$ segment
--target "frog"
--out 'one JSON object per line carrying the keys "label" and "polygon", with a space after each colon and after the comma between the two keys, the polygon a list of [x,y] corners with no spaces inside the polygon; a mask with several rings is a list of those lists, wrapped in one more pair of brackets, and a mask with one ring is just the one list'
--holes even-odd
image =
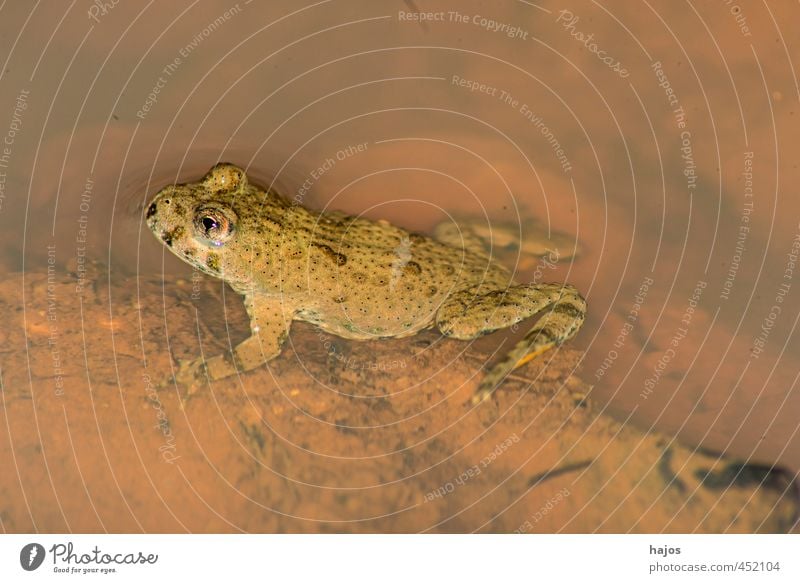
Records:
{"label": "frog", "polygon": [[565,283],[516,283],[510,270],[493,259],[484,239],[471,229],[435,229],[432,236],[399,227],[385,220],[373,220],[336,211],[315,211],[273,189],[252,184],[243,168],[225,161],[214,166],[197,182],[168,184],[158,191],[146,208],[144,220],[155,237],[173,254],[205,274],[220,279],[243,297],[250,324],[250,336],[223,354],[180,361],[173,380],[193,391],[203,384],[255,370],[280,354],[294,321],[304,321],[341,338],[357,341],[407,337],[435,327],[445,337],[468,341],[538,316],[527,333],[484,374],[470,400],[477,405],[490,397],[510,372],[574,337],[586,318],[587,302],[573,285]]}

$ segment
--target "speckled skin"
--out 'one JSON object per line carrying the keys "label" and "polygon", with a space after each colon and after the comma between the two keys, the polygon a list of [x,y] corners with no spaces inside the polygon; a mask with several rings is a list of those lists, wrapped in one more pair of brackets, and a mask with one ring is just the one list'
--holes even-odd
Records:
{"label": "speckled skin", "polygon": [[182,363],[176,380],[190,386],[255,368],[278,354],[293,320],[304,320],[341,337],[355,339],[402,337],[436,325],[445,335],[466,340],[518,322],[550,306],[528,335],[484,378],[475,400],[485,399],[508,372],[534,356],[574,335],[585,317],[585,302],[572,286],[558,284],[516,285],[507,269],[489,260],[482,242],[469,233],[442,233],[439,240],[407,231],[383,221],[374,222],[337,213],[317,213],[250,184],[243,170],[231,164],[218,164],[200,182],[167,186],[157,194],[146,213],[146,222],[157,238],[179,257],[208,274],[220,278],[244,296],[253,335],[238,345],[232,353]]}

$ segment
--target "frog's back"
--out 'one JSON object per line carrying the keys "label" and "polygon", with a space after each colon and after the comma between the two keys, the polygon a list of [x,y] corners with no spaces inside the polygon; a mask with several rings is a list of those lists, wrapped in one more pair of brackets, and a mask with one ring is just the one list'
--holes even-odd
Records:
{"label": "frog's back", "polygon": [[352,217],[341,213],[319,213],[298,209],[295,224],[292,230],[298,240],[284,242],[282,280],[296,290],[307,294],[305,306],[298,316],[332,332],[348,337],[401,336],[412,334],[433,324],[435,315],[442,303],[454,292],[485,284],[507,286],[511,279],[508,272],[485,257],[387,223]]}

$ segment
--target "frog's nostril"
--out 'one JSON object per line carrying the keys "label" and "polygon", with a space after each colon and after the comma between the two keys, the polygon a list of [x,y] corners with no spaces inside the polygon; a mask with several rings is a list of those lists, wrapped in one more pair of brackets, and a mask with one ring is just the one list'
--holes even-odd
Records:
{"label": "frog's nostril", "polygon": [[146,214],[146,219],[150,219],[151,218],[155,215],[157,209],[157,205],[154,201],[149,207]]}

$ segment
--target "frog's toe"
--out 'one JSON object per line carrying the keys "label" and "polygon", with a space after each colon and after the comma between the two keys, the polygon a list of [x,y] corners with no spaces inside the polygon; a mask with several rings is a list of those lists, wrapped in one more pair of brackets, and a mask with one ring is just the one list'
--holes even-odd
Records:
{"label": "frog's toe", "polygon": [[178,359],[177,364],[177,369],[174,374],[164,378],[158,388],[172,387],[176,386],[181,390],[186,392],[186,397],[190,396],[198,390],[204,370],[205,364],[202,359],[187,360],[183,359]]}
{"label": "frog's toe", "polygon": [[491,384],[481,383],[481,384],[472,396],[471,401],[472,405],[478,405],[483,402],[491,398],[493,392],[495,387]]}

